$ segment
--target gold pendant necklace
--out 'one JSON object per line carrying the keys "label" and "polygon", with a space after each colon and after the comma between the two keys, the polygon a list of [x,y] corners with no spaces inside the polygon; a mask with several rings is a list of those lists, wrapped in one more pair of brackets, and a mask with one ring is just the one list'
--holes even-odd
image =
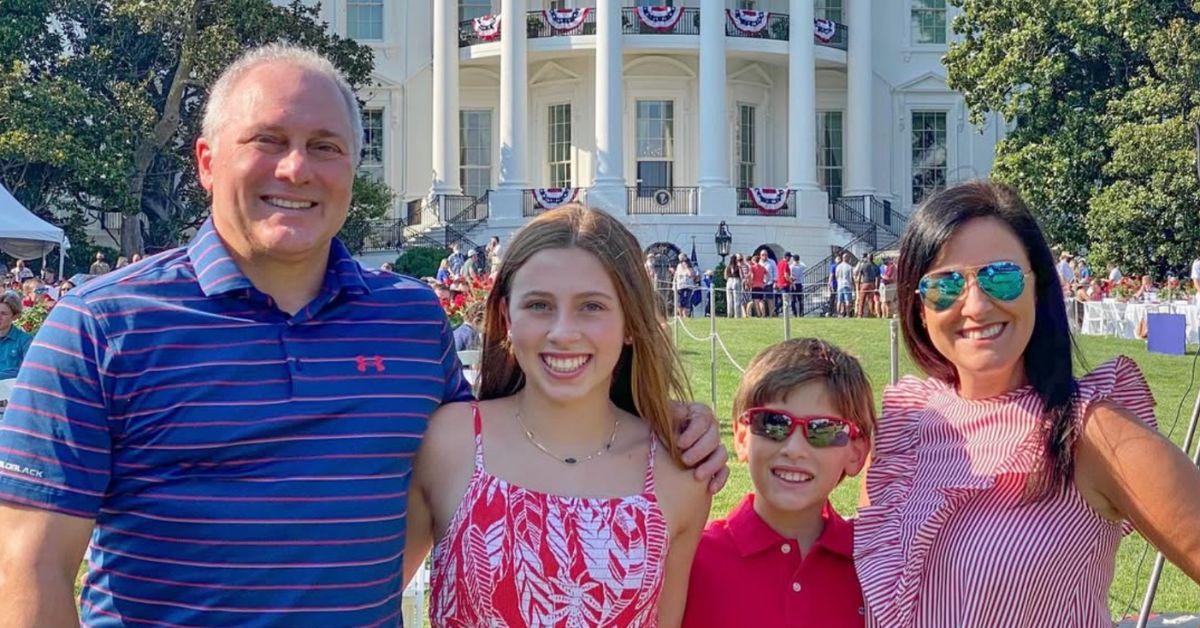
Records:
{"label": "gold pendant necklace", "polygon": [[556,460],[565,464],[572,465],[587,462],[602,455],[611,449],[614,444],[620,422],[619,414],[614,422],[612,432],[606,444],[596,451],[589,455],[581,459],[560,456],[552,452],[535,438],[533,433],[526,425],[523,420],[519,406],[515,411],[516,418],[522,429],[528,441],[544,454]]}

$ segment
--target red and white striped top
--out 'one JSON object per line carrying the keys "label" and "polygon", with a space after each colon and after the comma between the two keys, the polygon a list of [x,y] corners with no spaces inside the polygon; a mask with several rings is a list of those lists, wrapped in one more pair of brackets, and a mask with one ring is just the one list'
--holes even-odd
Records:
{"label": "red and white striped top", "polygon": [[[1039,469],[1042,451],[1039,422],[1042,405],[1031,385],[985,400],[963,400],[947,382],[907,377],[885,391],[883,409],[867,484],[871,505],[860,510],[855,527],[855,560],[867,605],[868,625],[901,628],[911,626],[1111,626],[1107,600],[1118,543],[1133,526],[1106,521],[1093,511],[1075,488],[1034,503],[1024,497],[1028,476]],[[1153,397],[1138,367],[1129,358],[1121,357],[1106,363],[1081,379],[1076,415],[1081,422],[1092,403],[1105,398],[1124,407],[1154,427]]]}

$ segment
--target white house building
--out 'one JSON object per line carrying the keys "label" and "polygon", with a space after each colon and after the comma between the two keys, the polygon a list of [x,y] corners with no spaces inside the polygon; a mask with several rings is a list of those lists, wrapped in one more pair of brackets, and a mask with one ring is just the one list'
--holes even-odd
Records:
{"label": "white house building", "polygon": [[987,175],[1004,128],[995,117],[981,127],[971,125],[962,98],[947,87],[942,63],[954,10],[943,0],[326,0],[321,11],[332,29],[375,48],[377,85],[364,91],[367,143],[364,163],[401,195],[391,226],[372,237],[372,248],[383,250],[425,236],[483,242],[493,234],[505,239],[531,216],[569,197],[623,217],[645,246],[662,252],[697,251],[705,267],[718,262],[714,236],[721,221],[728,226],[734,252],[748,253],[766,245],[774,253],[797,252],[810,266],[849,242],[856,253],[893,244],[906,216],[929,192],[950,182]]}

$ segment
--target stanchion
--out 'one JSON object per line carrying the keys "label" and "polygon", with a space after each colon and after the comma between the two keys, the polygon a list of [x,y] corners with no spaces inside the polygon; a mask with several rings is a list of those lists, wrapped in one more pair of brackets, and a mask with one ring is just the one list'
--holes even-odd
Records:
{"label": "stanchion", "polygon": [[709,301],[710,335],[710,379],[711,383],[710,388],[712,409],[716,413],[717,395],[717,338],[715,296],[716,292],[715,286],[710,289]]}
{"label": "stanchion", "polygon": [[890,380],[893,385],[897,383],[899,378],[899,320],[894,318],[889,320],[889,326],[890,366]]}
{"label": "stanchion", "polygon": [[785,340],[790,340],[792,336],[791,330],[790,309],[790,292],[785,292],[784,295],[783,307],[784,315],[784,332]]}

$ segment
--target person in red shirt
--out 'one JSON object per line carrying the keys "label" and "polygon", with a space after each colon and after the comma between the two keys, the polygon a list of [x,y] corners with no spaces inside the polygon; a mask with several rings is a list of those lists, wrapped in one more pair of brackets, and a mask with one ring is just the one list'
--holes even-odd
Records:
{"label": "person in red shirt", "polygon": [[715,626],[772,626],[838,628],[859,628],[865,625],[865,607],[853,560],[853,525],[836,512],[827,498],[845,476],[858,474],[865,464],[876,420],[871,388],[858,361],[825,341],[801,337],[770,346],[753,359],[734,398],[734,445],[739,459],[748,464],[755,489],[724,519],[711,522],[703,534],[692,565],[683,627],[692,628]]}
{"label": "person in red shirt", "polygon": [[777,271],[775,275],[775,293],[776,297],[775,306],[775,311],[782,317],[784,306],[786,308],[791,297],[787,296],[792,284],[792,279],[790,267],[791,259],[791,254],[789,252],[777,262]]}
{"label": "person in red shirt", "polygon": [[765,296],[764,288],[766,284],[767,276],[767,270],[762,264],[752,257],[749,265],[751,293],[751,310],[757,317],[765,317],[767,312],[764,300]]}

